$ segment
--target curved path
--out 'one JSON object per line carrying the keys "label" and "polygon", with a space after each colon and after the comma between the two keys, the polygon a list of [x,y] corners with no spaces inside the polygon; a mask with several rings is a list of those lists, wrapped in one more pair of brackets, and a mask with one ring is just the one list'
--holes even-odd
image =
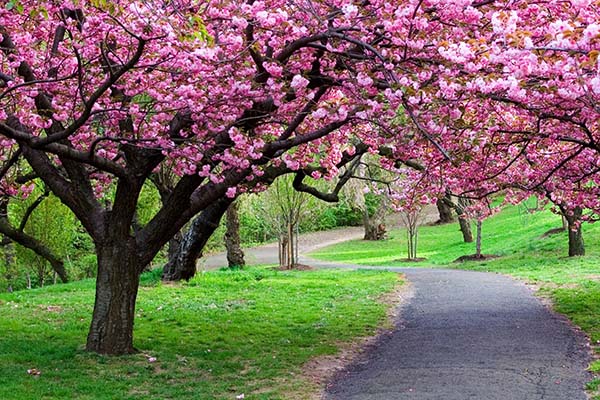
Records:
{"label": "curved path", "polygon": [[[363,227],[347,227],[338,229],[302,234],[299,237],[299,245],[300,262],[305,263],[316,264],[313,260],[301,255],[307,254],[319,248],[331,245],[348,240],[361,239],[365,233]],[[266,265],[278,263],[278,243],[271,243],[265,245],[244,249],[246,264],[253,265]],[[198,270],[209,270],[219,268],[227,265],[227,260],[224,253],[218,253],[199,259],[198,266]]]}
{"label": "curved path", "polygon": [[452,270],[402,269],[413,286],[415,295],[402,311],[397,328],[388,336],[384,338],[361,360],[339,375],[327,390],[326,399],[369,400],[413,399],[418,400],[585,400],[584,385],[590,378],[585,370],[589,361],[585,337],[575,332],[563,319],[547,310],[524,285],[504,276],[495,274]]}
{"label": "curved path", "polygon": [[[561,317],[547,310],[524,284],[498,274],[452,270],[439,270],[420,268],[388,268],[403,273],[411,283],[414,295],[402,309],[396,329],[379,340],[361,359],[339,374],[328,387],[325,396],[327,400],[550,400],[586,400],[583,389],[591,377],[585,370],[590,360],[586,337],[574,329]],[[362,236],[360,228],[352,228],[301,236],[300,253],[305,254],[319,247]],[[249,263],[277,264],[276,244],[246,250]],[[302,263],[323,268],[361,268],[365,267],[322,262],[300,256]],[[217,255],[204,260],[204,268],[213,268],[227,264],[223,255]]]}

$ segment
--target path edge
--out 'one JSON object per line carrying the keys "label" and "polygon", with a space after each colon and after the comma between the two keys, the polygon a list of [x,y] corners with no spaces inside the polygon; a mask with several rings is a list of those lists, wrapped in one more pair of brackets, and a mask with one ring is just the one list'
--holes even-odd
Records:
{"label": "path edge", "polygon": [[415,288],[403,273],[397,272],[399,282],[392,290],[379,296],[377,302],[389,305],[385,318],[373,335],[357,338],[348,342],[340,343],[337,354],[316,357],[311,359],[302,366],[302,377],[317,387],[316,391],[302,399],[313,400],[324,400],[328,389],[332,383],[347,372],[348,368],[364,359],[371,349],[375,348],[395,331],[402,328],[402,310],[409,304],[415,293]]}

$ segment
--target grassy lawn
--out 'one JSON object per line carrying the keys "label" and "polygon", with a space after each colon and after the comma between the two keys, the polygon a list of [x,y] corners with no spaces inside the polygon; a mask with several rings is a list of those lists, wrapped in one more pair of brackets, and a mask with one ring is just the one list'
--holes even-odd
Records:
{"label": "grassy lawn", "polygon": [[[187,284],[162,286],[154,273],[145,274],[138,298],[135,341],[140,354],[123,357],[104,357],[84,352],[83,347],[93,305],[94,282],[90,280],[40,289],[0,295],[0,399],[234,399],[243,392],[246,399],[306,398],[316,387],[301,376],[301,366],[312,357],[336,353],[340,344],[358,337],[372,334],[385,318],[386,306],[376,300],[400,283],[397,274],[379,271],[334,271],[278,272],[261,268],[240,271],[221,271],[204,273]],[[34,368],[40,371],[41,375],[27,374]]]}
{"label": "grassy lawn", "polygon": [[[586,243],[586,257],[566,258],[568,245],[566,232],[542,238],[545,232],[561,225],[560,217],[547,211],[530,214],[522,206],[506,207],[502,212],[483,222],[482,253],[500,255],[500,258],[477,262],[453,263],[460,256],[475,253],[474,244],[464,244],[457,223],[440,226],[424,226],[419,229],[419,245],[417,255],[428,259],[417,264],[397,261],[406,257],[406,239],[404,230],[393,230],[388,240],[377,242],[351,241],[321,249],[311,255],[317,259],[366,265],[387,266],[414,266],[450,268],[497,272],[514,276],[539,285],[542,293],[552,299],[557,311],[566,315],[589,335],[593,344],[600,344],[600,224],[584,224],[584,239]],[[600,362],[595,362],[591,369],[600,372]],[[600,378],[592,383],[591,388],[600,387]]]}
{"label": "grassy lawn", "polygon": [[559,227],[561,223],[559,216],[547,211],[532,214],[517,206],[511,206],[484,222],[483,227],[482,253],[494,254],[502,257],[478,262],[453,263],[458,257],[475,253],[475,243],[463,243],[457,223],[439,226],[424,226],[419,229],[419,242],[417,256],[427,260],[417,263],[399,261],[406,257],[406,238],[404,229],[391,231],[389,239],[377,242],[370,242],[359,240],[346,242],[323,248],[311,254],[312,257],[323,260],[365,265],[386,266],[414,266],[456,268],[506,273],[535,282],[549,282],[559,285],[594,282],[600,277],[600,224],[584,224],[584,233],[587,256],[572,258],[567,257],[567,236],[565,232],[542,238],[541,236],[550,229]]}

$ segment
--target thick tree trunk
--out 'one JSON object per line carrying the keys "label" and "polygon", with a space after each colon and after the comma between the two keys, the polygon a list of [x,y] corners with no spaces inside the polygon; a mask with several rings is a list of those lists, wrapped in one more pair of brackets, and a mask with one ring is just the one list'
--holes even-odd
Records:
{"label": "thick tree trunk", "polygon": [[226,211],[232,200],[227,198],[218,201],[207,208],[193,221],[188,231],[184,234],[177,252],[169,260],[163,269],[162,280],[168,281],[188,280],[195,276],[196,270],[196,261],[201,255],[205,245],[218,226],[222,216]]}
{"label": "thick tree trunk", "polygon": [[167,256],[168,260],[173,260],[176,258],[183,239],[182,233],[180,230],[174,237],[169,240],[168,245],[167,252]]}
{"label": "thick tree trunk", "polygon": [[244,254],[241,248],[240,232],[239,231],[240,227],[238,211],[238,203],[236,201],[228,207],[226,214],[226,231],[224,238],[227,253],[228,267],[241,267],[245,265]]}
{"label": "thick tree trunk", "polygon": [[436,201],[436,205],[439,214],[439,218],[436,224],[445,224],[453,222],[454,220],[452,213],[452,209],[444,198],[441,198]]}
{"label": "thick tree trunk", "polygon": [[473,238],[470,221],[466,216],[464,212],[464,208],[468,205],[468,200],[459,197],[458,203],[455,208],[456,212],[457,212],[460,229],[463,236],[463,241],[466,243],[472,243],[474,239]]}
{"label": "thick tree trunk", "polygon": [[569,257],[580,256],[585,256],[585,249],[583,237],[582,232],[581,225],[580,225],[573,229],[569,228]]}
{"label": "thick tree trunk", "polygon": [[383,198],[381,203],[372,215],[369,215],[368,211],[365,205],[365,209],[363,213],[363,223],[365,231],[364,240],[376,241],[385,239],[386,235],[385,218],[387,211],[387,202]]}
{"label": "thick tree trunk", "polygon": [[459,217],[458,219],[461,232],[463,236],[463,241],[466,243],[472,243],[474,239],[473,238],[470,221],[465,217]]}
{"label": "thick tree trunk", "polygon": [[569,257],[580,256],[585,255],[585,247],[583,238],[581,218],[582,216],[582,209],[578,207],[573,211],[573,213],[569,215],[569,213],[563,212],[564,217],[567,221],[568,229],[568,246],[569,244],[568,253]]}
{"label": "thick tree trunk", "polygon": [[203,248],[212,234],[218,226],[218,222],[214,225],[206,223],[201,216],[193,221],[188,231],[183,235],[178,249],[164,267],[162,277],[163,281],[169,281],[188,280],[195,276],[196,270],[196,261],[201,257]]}
{"label": "thick tree trunk", "polygon": [[86,347],[88,351],[111,355],[130,354],[135,352],[133,345],[133,329],[136,299],[138,290],[141,267],[138,263],[138,259],[133,239],[120,242],[114,242],[106,244],[97,244],[98,268],[95,303]]}

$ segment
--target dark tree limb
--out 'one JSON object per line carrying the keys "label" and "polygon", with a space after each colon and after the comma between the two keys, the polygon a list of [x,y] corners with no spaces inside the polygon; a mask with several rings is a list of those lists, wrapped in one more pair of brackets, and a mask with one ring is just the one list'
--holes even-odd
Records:
{"label": "dark tree limb", "polygon": [[189,280],[196,274],[196,261],[202,255],[202,251],[208,240],[217,228],[222,217],[233,200],[225,197],[214,203],[203,211],[192,223],[189,230],[183,235],[177,255],[166,264],[163,270],[162,279],[166,281]]}
{"label": "dark tree limb", "polygon": [[18,228],[18,231],[23,232],[28,221],[34,210],[42,203],[45,198],[47,198],[50,192],[46,187],[43,193],[32,203],[29,206],[26,210],[21,220],[20,224]]}
{"label": "dark tree limb", "polygon": [[0,233],[14,242],[22,246],[31,250],[49,262],[52,268],[57,274],[63,282],[68,282],[68,276],[63,261],[58,258],[48,247],[38,240],[20,230],[13,227],[8,220],[7,211],[8,200],[5,198],[0,200]]}

